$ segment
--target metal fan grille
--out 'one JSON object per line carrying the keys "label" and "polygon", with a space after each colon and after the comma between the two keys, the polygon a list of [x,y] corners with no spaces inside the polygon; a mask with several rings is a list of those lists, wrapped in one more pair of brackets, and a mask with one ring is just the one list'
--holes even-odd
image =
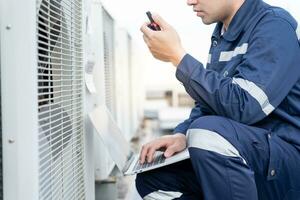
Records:
{"label": "metal fan grille", "polygon": [[104,54],[104,61],[105,83],[105,99],[106,105],[109,110],[112,114],[115,119],[116,117],[116,105],[115,78],[114,61],[113,63],[114,58],[113,49],[114,39],[113,34],[114,36],[114,25],[112,17],[103,9],[103,32]]}
{"label": "metal fan grille", "polygon": [[82,46],[82,4],[81,0],[42,0],[38,5],[37,11],[38,69],[38,82],[39,136],[39,199],[61,199],[65,200],[72,199],[85,199],[84,166],[84,148],[83,125],[83,104],[82,100],[83,84],[83,66],[82,59],[83,55]]}

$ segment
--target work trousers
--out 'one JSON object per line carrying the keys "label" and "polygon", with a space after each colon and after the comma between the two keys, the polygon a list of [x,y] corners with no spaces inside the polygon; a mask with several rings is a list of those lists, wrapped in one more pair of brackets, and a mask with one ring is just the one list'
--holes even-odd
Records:
{"label": "work trousers", "polygon": [[191,124],[187,132],[187,144],[190,155],[190,159],[150,171],[138,174],[136,180],[136,187],[139,193],[144,200],[170,200],[174,199],[187,200],[258,200],[300,200],[300,152],[291,144],[283,140],[270,130],[247,125],[219,116],[205,116],[197,119]]}

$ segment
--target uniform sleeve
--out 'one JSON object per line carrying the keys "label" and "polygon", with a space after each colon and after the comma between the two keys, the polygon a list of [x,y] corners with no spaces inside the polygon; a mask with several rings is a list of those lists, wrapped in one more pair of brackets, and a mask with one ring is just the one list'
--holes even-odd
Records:
{"label": "uniform sleeve", "polygon": [[208,108],[205,107],[205,104],[202,104],[196,101],[195,106],[191,111],[189,118],[187,119],[183,122],[176,126],[176,127],[173,132],[174,133],[179,133],[186,134],[187,131],[191,123],[196,119],[202,116],[210,114],[209,113]]}
{"label": "uniform sleeve", "polygon": [[261,120],[270,114],[284,99],[300,77],[300,49],[295,29],[286,21],[280,18],[264,19],[253,33],[249,41],[246,45],[247,51],[243,57],[242,61],[236,68],[232,77],[224,77],[214,71],[205,69],[201,63],[188,54],[186,54],[177,68],[176,75],[177,79],[182,82],[186,90],[195,101],[199,101],[203,100],[218,114],[246,124],[252,124]]}

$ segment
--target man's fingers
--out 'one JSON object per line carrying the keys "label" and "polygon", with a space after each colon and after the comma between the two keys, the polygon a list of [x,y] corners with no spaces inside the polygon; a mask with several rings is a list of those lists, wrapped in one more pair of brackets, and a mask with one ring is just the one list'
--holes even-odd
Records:
{"label": "man's fingers", "polygon": [[174,137],[168,136],[165,137],[159,138],[153,141],[142,146],[142,148],[139,159],[141,164],[143,164],[146,160],[146,158],[148,163],[149,161],[149,163],[153,161],[153,158],[156,151],[163,148],[166,149],[167,155],[173,155],[176,151],[176,145],[174,145],[173,138]]}
{"label": "man's fingers", "polygon": [[141,28],[140,29],[142,33],[143,31],[144,35],[146,35],[148,37],[152,37],[150,36],[154,33],[153,32],[147,25],[149,24],[145,23],[141,26]]}
{"label": "man's fingers", "polygon": [[148,152],[146,158],[147,156],[147,162],[149,163],[153,161],[153,158],[156,151],[162,147],[164,147],[167,145],[161,142],[159,142],[150,147],[149,151]]}
{"label": "man's fingers", "polygon": [[176,154],[177,150],[176,146],[172,145],[168,147],[165,152],[164,155],[166,158],[171,157],[175,152]]}
{"label": "man's fingers", "polygon": [[140,155],[140,162],[142,165],[145,161],[145,159],[149,149],[149,146],[147,145],[143,145],[142,148]]}
{"label": "man's fingers", "polygon": [[156,21],[154,22],[160,26],[160,27],[164,28],[169,26],[169,25],[161,16],[157,14],[153,14],[152,16],[154,21]]}
{"label": "man's fingers", "polygon": [[149,149],[151,150],[148,151],[146,158],[147,156],[147,162],[150,163],[152,162],[156,149],[157,148],[153,147]]}
{"label": "man's fingers", "polygon": [[166,148],[164,145],[163,147],[162,147],[156,150],[158,151],[165,152]]}

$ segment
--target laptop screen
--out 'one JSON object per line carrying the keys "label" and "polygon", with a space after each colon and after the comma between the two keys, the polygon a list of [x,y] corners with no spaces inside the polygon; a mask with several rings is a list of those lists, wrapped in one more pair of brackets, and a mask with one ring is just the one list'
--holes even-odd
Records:
{"label": "laptop screen", "polygon": [[113,160],[116,164],[121,171],[125,165],[127,160],[127,156],[131,155],[130,154],[130,147],[124,136],[116,123],[108,109],[104,106],[99,106],[90,113],[89,112],[89,117],[93,125],[96,130],[98,135],[102,140],[106,147]]}

